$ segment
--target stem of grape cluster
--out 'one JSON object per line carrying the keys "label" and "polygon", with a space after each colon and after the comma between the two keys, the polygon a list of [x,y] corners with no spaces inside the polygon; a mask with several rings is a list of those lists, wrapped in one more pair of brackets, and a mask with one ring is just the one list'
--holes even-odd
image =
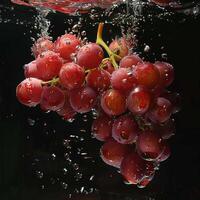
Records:
{"label": "stem of grape cluster", "polygon": [[103,28],[104,24],[103,23],[99,23],[97,34],[97,36],[96,43],[100,45],[105,49],[108,54],[113,65],[116,70],[118,67],[119,67],[115,59],[115,57],[119,57],[119,56],[112,52],[104,41],[103,42],[102,36]]}
{"label": "stem of grape cluster", "polygon": [[57,83],[58,85],[59,79],[60,78],[52,78],[54,79],[48,81],[44,81],[43,80],[42,85],[46,85],[50,84],[52,86],[56,85]]}

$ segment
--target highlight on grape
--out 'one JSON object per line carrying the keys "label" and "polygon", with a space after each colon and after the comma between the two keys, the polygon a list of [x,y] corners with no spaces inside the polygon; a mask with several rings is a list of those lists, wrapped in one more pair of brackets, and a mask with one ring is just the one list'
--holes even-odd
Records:
{"label": "highlight on grape", "polygon": [[170,147],[167,140],[174,135],[175,127],[173,116],[179,109],[177,105],[179,97],[179,93],[173,93],[166,88],[174,81],[174,69],[172,65],[168,63],[159,61],[152,63],[141,58],[134,52],[130,52],[131,47],[129,42],[125,36],[116,39],[108,45],[104,42],[102,35],[104,23],[99,23],[96,42],[92,42],[85,44],[75,35],[69,34],[65,34],[57,38],[55,42],[51,41],[50,38],[39,38],[31,48],[36,59],[25,65],[24,71],[25,79],[16,87],[16,95],[20,103],[30,107],[39,105],[43,111],[54,111],[66,121],[70,121],[75,118],[77,113],[86,113],[96,109],[98,116],[93,122],[91,129],[91,133],[95,138],[103,143],[100,152],[100,156],[105,163],[119,169],[126,182],[136,185],[140,188],[147,186],[153,178],[159,163],[165,161],[170,155]]}

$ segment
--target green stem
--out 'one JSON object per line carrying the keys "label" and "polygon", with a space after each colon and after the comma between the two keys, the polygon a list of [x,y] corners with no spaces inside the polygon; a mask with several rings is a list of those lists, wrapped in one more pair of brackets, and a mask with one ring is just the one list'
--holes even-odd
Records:
{"label": "green stem", "polygon": [[120,57],[112,52],[104,41],[103,42],[102,36],[103,28],[104,24],[102,23],[100,23],[98,27],[97,36],[96,43],[100,45],[105,49],[108,54],[113,65],[116,70],[118,67],[119,67],[115,59],[116,56],[116,58],[120,58]]}
{"label": "green stem", "polygon": [[50,84],[52,86],[56,85],[57,83],[58,85],[59,79],[60,78],[52,78],[54,79],[48,81],[44,81],[43,80],[42,85],[46,85]]}

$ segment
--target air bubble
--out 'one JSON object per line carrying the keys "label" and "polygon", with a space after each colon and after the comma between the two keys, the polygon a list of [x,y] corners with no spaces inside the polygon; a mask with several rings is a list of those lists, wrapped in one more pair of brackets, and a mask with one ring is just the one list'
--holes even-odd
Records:
{"label": "air bubble", "polygon": [[36,171],[36,174],[37,178],[42,179],[44,174],[42,174],[44,173],[40,171]]}

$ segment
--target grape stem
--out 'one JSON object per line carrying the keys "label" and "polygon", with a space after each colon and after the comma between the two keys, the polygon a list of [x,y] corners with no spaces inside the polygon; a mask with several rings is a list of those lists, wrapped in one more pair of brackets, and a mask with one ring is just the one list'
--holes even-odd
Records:
{"label": "grape stem", "polygon": [[59,78],[52,78],[54,79],[48,81],[44,81],[43,80],[42,85],[46,85],[50,84],[52,86],[57,85],[59,81]]}
{"label": "grape stem", "polygon": [[104,23],[99,23],[97,34],[97,36],[96,43],[102,46],[108,54],[112,63],[112,64],[116,70],[117,69],[119,68],[119,67],[115,59],[116,58],[114,57],[119,58],[121,57],[112,52],[104,41],[103,42],[102,35],[103,31]]}

